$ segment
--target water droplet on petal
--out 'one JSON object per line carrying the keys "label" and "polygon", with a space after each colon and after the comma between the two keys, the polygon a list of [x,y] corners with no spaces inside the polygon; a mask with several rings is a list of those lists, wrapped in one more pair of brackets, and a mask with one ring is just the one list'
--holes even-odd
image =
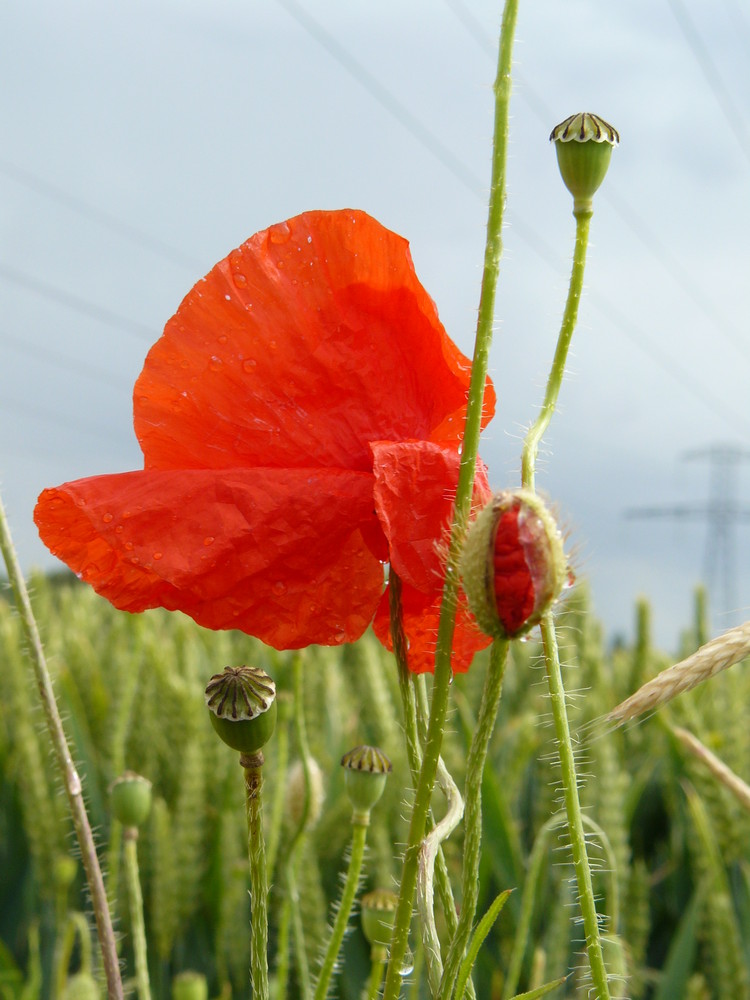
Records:
{"label": "water droplet on petal", "polygon": [[213,543],[215,539],[214,536],[206,536],[203,540],[203,545],[205,546],[209,546]]}
{"label": "water droplet on petal", "polygon": [[162,559],[164,553],[160,552],[154,552],[153,555],[154,560],[158,560]]}
{"label": "water droplet on petal", "polygon": [[287,590],[286,585],[282,581],[278,581],[273,584],[272,589],[273,593],[277,596],[281,596],[285,594]]}
{"label": "water droplet on petal", "polygon": [[123,525],[120,525],[116,526],[115,531],[117,534],[121,534],[123,531]]}
{"label": "water droplet on petal", "polygon": [[105,513],[103,516],[103,521],[106,523],[110,523],[113,519],[113,515],[110,513]]}
{"label": "water droplet on petal", "polygon": [[232,275],[234,283],[238,288],[245,288],[247,285],[247,279],[245,275],[241,273],[236,273]]}
{"label": "water droplet on petal", "polygon": [[286,243],[290,240],[291,232],[288,223],[283,222],[274,226],[269,229],[269,236],[270,242],[277,245],[281,245]]}
{"label": "water droplet on petal", "polygon": [[228,336],[225,334],[223,334],[218,337],[218,342],[221,344],[226,344],[228,341]]}
{"label": "water droplet on petal", "polygon": [[132,541],[129,541],[125,542],[124,547],[127,551],[131,551],[134,547],[134,543]]}
{"label": "water droplet on petal", "polygon": [[245,359],[242,364],[242,367],[245,372],[251,372],[255,368],[257,363],[255,359]]}
{"label": "water droplet on petal", "polygon": [[210,362],[209,366],[212,371],[217,371],[221,369],[222,364],[222,360],[216,356],[212,356]]}

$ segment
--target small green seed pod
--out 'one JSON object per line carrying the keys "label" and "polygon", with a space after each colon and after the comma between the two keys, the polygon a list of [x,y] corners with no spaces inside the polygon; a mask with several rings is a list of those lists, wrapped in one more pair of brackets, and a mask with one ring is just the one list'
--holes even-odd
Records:
{"label": "small green seed pod", "polygon": [[188,970],[178,974],[172,979],[172,1000],[208,1000],[208,986],[206,978],[202,973]]}
{"label": "small green seed pod", "polygon": [[380,958],[389,945],[398,902],[398,895],[388,889],[377,889],[364,895],[361,900],[361,921],[363,932],[376,957]]}
{"label": "small green seed pod", "polygon": [[126,827],[139,827],[144,823],[150,812],[152,797],[152,786],[149,780],[131,771],[126,771],[123,775],[115,780],[110,787],[110,794],[112,810],[116,819]]}
{"label": "small green seed pod", "polygon": [[497,492],[479,514],[469,529],[460,560],[459,569],[469,606],[482,630],[495,638],[514,638],[528,632],[538,623],[562,590],[569,576],[561,535],[551,514],[538,496],[527,490]]}
{"label": "small green seed pod", "polygon": [[619,134],[613,127],[597,115],[589,113],[579,113],[568,118],[553,129],[549,137],[555,144],[560,172],[565,185],[574,197],[574,214],[591,211],[593,195],[602,183],[609,166],[612,150],[619,142]]}
{"label": "small green seed pod", "polygon": [[84,971],[80,971],[70,977],[69,976],[62,994],[62,1000],[101,1000],[101,993],[95,978],[90,972]]}
{"label": "small green seed pod", "polygon": [[226,667],[223,672],[212,677],[205,690],[205,698],[212,724],[218,735],[227,745],[243,754],[253,754],[262,748],[270,738],[275,728],[277,711],[275,682],[260,668],[241,666],[237,667]]}
{"label": "small green seed pod", "polygon": [[355,748],[344,755],[341,760],[341,764],[345,769],[345,786],[354,814],[353,821],[369,823],[369,813],[381,797],[385,787],[386,779],[392,768],[390,760],[379,748],[363,745]]}

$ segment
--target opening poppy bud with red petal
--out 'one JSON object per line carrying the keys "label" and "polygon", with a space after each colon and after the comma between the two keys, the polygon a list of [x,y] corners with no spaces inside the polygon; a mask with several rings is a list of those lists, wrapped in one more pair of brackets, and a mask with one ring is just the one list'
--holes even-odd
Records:
{"label": "opening poppy bud with red petal", "polygon": [[469,606],[483,631],[496,638],[513,638],[524,634],[537,625],[565,586],[569,573],[561,535],[551,514],[537,495],[525,490],[498,492],[480,513],[469,530],[461,557],[460,571]]}

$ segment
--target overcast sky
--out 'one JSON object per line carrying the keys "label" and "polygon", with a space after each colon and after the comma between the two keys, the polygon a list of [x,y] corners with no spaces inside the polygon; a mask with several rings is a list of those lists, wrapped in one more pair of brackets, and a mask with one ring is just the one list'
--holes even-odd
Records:
{"label": "overcast sky", "polygon": [[[449,332],[467,354],[472,349],[484,238],[500,0],[137,0],[117,5],[87,0],[8,0],[0,6],[2,143],[0,150],[0,479],[23,567],[56,565],[37,538],[30,514],[40,489],[82,476],[141,467],[141,456],[132,429],[131,390],[147,350],[196,279],[252,233],[309,208],[360,207],[410,240],[415,265]],[[707,519],[627,520],[626,508],[710,504],[710,461],[684,455],[720,444],[750,450],[750,282],[748,274],[750,216],[750,6],[746,0],[628,0],[521,0],[516,43],[506,230],[491,367],[500,403],[481,449],[495,487],[518,485],[521,437],[539,407],[566,292],[575,221],[547,139],[553,125],[578,110],[595,111],[616,126],[623,138],[595,206],[585,294],[559,410],[544,446],[537,484],[556,502],[569,533],[579,575],[590,579],[596,610],[610,632],[632,633],[633,600],[642,592],[653,599],[657,639],[670,648],[690,618],[692,589],[701,576],[710,529]],[[729,533],[737,568],[733,612],[714,616],[719,628],[750,616],[750,520]],[[736,488],[723,497],[750,509],[750,461],[735,466]],[[715,610],[724,613],[720,564],[716,576]]]}

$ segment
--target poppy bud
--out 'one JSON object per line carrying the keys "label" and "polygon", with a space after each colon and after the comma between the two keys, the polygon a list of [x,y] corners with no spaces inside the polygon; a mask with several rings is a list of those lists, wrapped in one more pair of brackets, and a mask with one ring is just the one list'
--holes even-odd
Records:
{"label": "poppy bud", "polygon": [[593,196],[605,177],[611,157],[612,150],[619,142],[619,134],[614,128],[596,114],[580,113],[571,116],[554,128],[550,135],[550,141],[554,141],[561,175],[566,186],[574,198],[574,213],[591,211]]}
{"label": "poppy bud", "polygon": [[527,632],[538,623],[562,590],[569,575],[561,535],[553,518],[538,496],[526,490],[498,492],[479,514],[469,530],[460,561],[460,571],[469,606],[482,630],[495,638],[514,638]]}
{"label": "poppy bud", "polygon": [[369,813],[380,798],[384,790],[387,775],[393,769],[390,760],[379,748],[368,746],[359,746],[342,756],[341,764],[345,769],[345,783],[348,796],[354,812],[353,821],[366,826],[369,822]]}
{"label": "poppy bud", "polygon": [[171,991],[173,1000],[208,1000],[208,988],[206,977],[201,973],[192,970],[188,970],[178,974],[173,978]]}
{"label": "poppy bud", "polygon": [[227,745],[243,754],[254,754],[264,746],[274,731],[277,712],[275,682],[260,668],[242,666],[238,667],[226,667],[223,672],[212,677],[205,690],[205,698],[212,724],[218,735]]}
{"label": "poppy bud", "polygon": [[140,827],[148,816],[151,806],[151,792],[152,786],[149,780],[131,771],[126,771],[123,775],[115,780],[110,787],[110,793],[112,810],[115,817],[125,827]]}
{"label": "poppy bud", "polygon": [[377,957],[385,957],[385,951],[390,943],[392,928],[398,903],[398,896],[392,891],[385,889],[377,889],[364,895],[361,900],[361,922],[364,935]]}
{"label": "poppy bud", "polygon": [[62,995],[63,1000],[100,1000],[101,996],[99,986],[90,971],[80,971],[67,979]]}

